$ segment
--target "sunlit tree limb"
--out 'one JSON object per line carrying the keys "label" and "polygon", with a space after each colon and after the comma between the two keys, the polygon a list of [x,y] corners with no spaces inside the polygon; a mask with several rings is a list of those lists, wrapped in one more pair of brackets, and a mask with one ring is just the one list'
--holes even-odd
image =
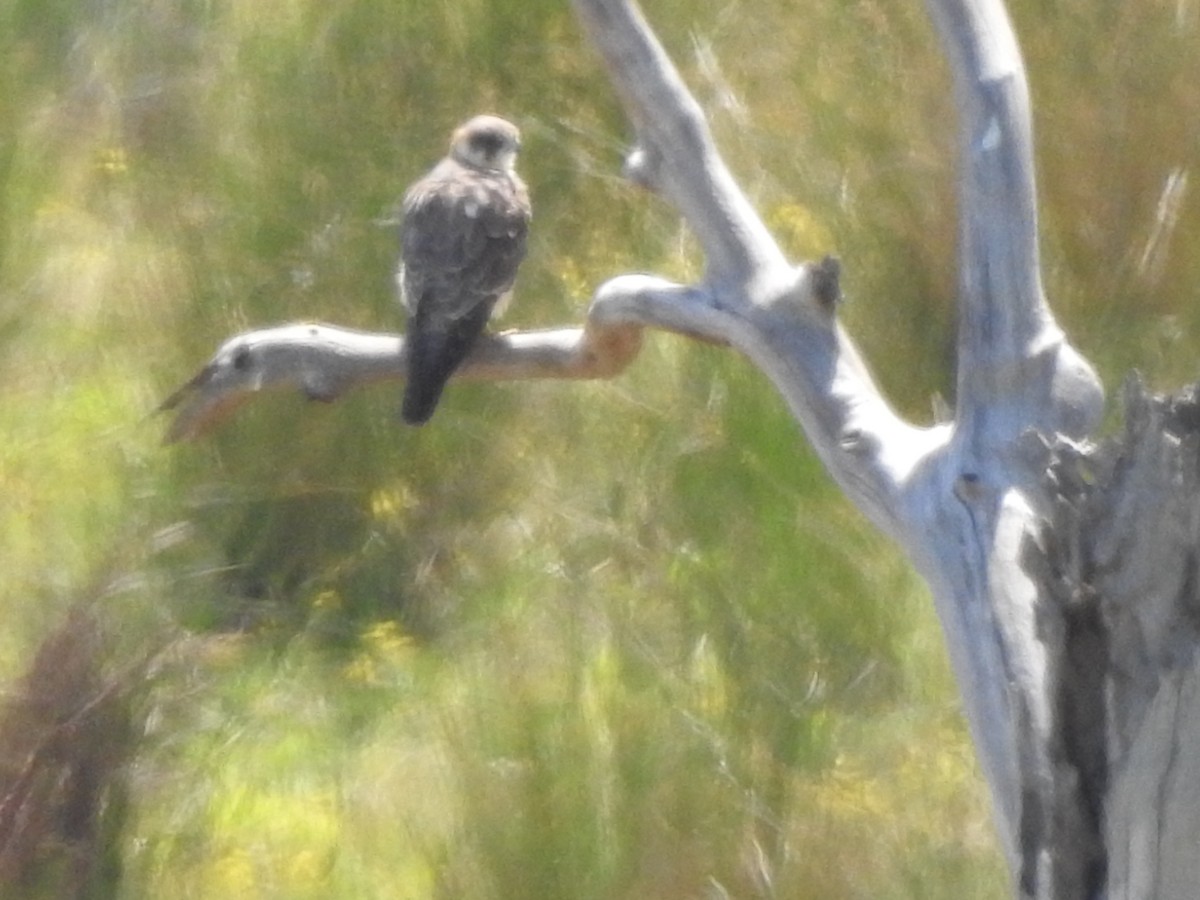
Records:
{"label": "sunlit tree limb", "polygon": [[[355,331],[324,323],[286,325],[243,333],[227,340],[205,366],[161,404],[158,411],[172,414],[165,438],[168,443],[199,439],[226,421],[236,410],[262,392],[294,390],[315,401],[334,402],[350,391],[369,384],[403,381],[406,375],[403,335]],[[539,378],[578,379],[615,377],[636,357],[641,343],[641,329],[635,326],[590,324],[584,327],[485,335],[467,362],[454,375],[455,380],[509,380]]]}
{"label": "sunlit tree limb", "polygon": [[[225,341],[206,364],[159,406],[159,412],[172,415],[165,438],[168,443],[193,440],[208,434],[259,393],[292,390],[312,400],[332,402],[358,387],[405,380],[404,335],[361,331],[320,323],[296,323],[244,332]],[[453,379],[467,381],[546,379],[607,379],[620,375],[639,354],[645,327],[672,332],[710,343],[728,344],[729,323],[702,290],[643,275],[625,275],[610,280],[598,290],[583,326],[486,334]]]}
{"label": "sunlit tree limb", "polygon": [[710,279],[735,283],[760,276],[763,271],[786,268],[786,258],[721,158],[704,114],[636,5],[622,0],[573,0],[573,4],[591,43],[603,56],[610,80],[620,96],[637,135],[637,173],[651,173],[639,179],[660,192],[679,211],[697,237],[705,253]]}
{"label": "sunlit tree limb", "polygon": [[1033,140],[1028,83],[1016,37],[1002,0],[926,0],[952,66],[959,112],[959,261],[958,420],[964,439],[976,444],[1004,445],[1029,426],[1078,437],[1088,433],[1100,422],[1104,399],[1099,379],[1089,364],[1067,344],[1046,300],[1041,279]]}

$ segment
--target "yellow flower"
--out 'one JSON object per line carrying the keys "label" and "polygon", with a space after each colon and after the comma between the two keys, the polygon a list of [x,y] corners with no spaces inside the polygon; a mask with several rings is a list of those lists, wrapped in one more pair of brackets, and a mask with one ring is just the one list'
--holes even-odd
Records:
{"label": "yellow flower", "polygon": [[802,255],[814,255],[827,252],[833,243],[832,236],[826,227],[812,212],[808,207],[797,203],[784,203],[771,210],[768,216],[768,225],[783,245]]}
{"label": "yellow flower", "polygon": [[217,859],[214,864],[213,877],[222,894],[230,897],[251,895],[256,882],[254,864],[248,851],[243,847],[236,847]]}
{"label": "yellow flower", "polygon": [[343,601],[340,595],[336,591],[330,590],[326,590],[318,593],[311,601],[311,605],[314,610],[325,611],[335,611],[341,609],[343,605]]}
{"label": "yellow flower", "polygon": [[342,668],[343,677],[350,681],[362,684],[374,684],[378,682],[378,675],[376,663],[370,656],[364,654],[359,656]]}
{"label": "yellow flower", "polygon": [[402,512],[413,507],[416,502],[409,487],[403,483],[387,488],[382,488],[372,493],[369,500],[370,516],[377,521],[386,521],[395,519]]}
{"label": "yellow flower", "polygon": [[377,656],[385,659],[394,660],[403,655],[413,646],[412,638],[403,632],[395,621],[388,620],[375,623],[364,631],[362,635],[363,642],[370,651]]}
{"label": "yellow flower", "polygon": [[126,152],[123,147],[116,146],[107,148],[99,152],[96,166],[100,171],[110,175],[120,175],[128,172],[128,160]]}

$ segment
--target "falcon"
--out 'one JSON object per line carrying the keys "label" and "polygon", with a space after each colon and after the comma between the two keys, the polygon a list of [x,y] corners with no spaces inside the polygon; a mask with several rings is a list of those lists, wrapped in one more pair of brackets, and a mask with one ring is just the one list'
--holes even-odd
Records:
{"label": "falcon", "polygon": [[401,411],[402,420],[411,425],[422,425],[432,416],[446,383],[471,352],[493,314],[499,314],[508,301],[519,266],[524,257],[531,210],[527,189],[514,168],[520,143],[518,127],[500,117],[483,115],[468,120],[453,133],[449,154],[407,190],[402,204],[401,257],[397,278],[402,303],[408,315],[406,339],[407,378]]}

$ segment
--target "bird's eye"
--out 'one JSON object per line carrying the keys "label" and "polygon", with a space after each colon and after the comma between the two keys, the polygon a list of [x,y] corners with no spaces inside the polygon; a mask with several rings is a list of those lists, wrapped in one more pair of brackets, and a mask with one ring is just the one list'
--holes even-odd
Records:
{"label": "bird's eye", "polygon": [[501,150],[504,142],[502,136],[491,132],[486,132],[475,136],[472,141],[473,144],[477,150],[488,156],[492,156]]}

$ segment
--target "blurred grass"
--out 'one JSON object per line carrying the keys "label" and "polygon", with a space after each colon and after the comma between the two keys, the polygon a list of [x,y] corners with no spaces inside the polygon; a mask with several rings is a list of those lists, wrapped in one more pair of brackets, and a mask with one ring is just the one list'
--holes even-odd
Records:
{"label": "blurred grass", "polygon": [[[394,391],[365,392],[326,409],[280,397],[258,403],[210,441],[166,450],[149,411],[235,330],[299,318],[393,330],[394,204],[403,187],[440,155],[452,125],[486,108],[521,122],[537,218],[510,326],[577,322],[596,283],[635,268],[694,278],[703,263],[670,211],[617,178],[627,127],[564,5],[543,0],[321,4],[305,0],[111,4],[0,0],[0,364],[2,609],[0,677],[13,684],[84,592],[111,636],[109,667],[162,646],[161,668],[129,701],[141,733],[122,793],[119,897],[309,897],[1002,897],[1007,889],[931,608],[909,569],[836,493],[766,381],[730,354],[655,335],[632,370],[613,383],[480,385],[453,388],[433,425],[417,433],[393,425]],[[646,9],[704,101],[734,167],[781,240],[797,258],[835,251],[847,262],[845,318],[899,408],[924,421],[934,392],[953,394],[953,141],[946,75],[920,10],[822,1],[797,18],[785,3],[705,5],[663,0]],[[1108,14],[1078,0],[1014,3],[1036,97],[1048,290],[1064,322],[1112,385],[1134,363],[1162,386],[1195,377],[1199,208],[1186,180],[1196,156],[1196,5],[1128,5]],[[51,868],[41,896],[58,896]]]}

